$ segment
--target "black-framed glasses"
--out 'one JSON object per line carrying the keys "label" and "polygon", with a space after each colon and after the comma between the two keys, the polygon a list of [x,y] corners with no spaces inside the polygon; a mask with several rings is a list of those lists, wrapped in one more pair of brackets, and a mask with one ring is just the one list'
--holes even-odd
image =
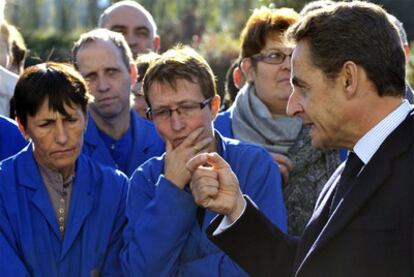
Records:
{"label": "black-framed glasses", "polygon": [[150,106],[147,110],[146,113],[147,118],[151,120],[158,120],[162,121],[170,119],[174,111],[178,113],[180,115],[186,117],[191,117],[196,112],[203,109],[205,107],[211,102],[213,98],[211,97],[206,99],[201,102],[189,102],[178,105],[177,107],[173,109],[168,107],[156,109],[152,110]]}
{"label": "black-framed glasses", "polygon": [[271,50],[271,51],[264,53],[259,53],[251,56],[252,59],[256,61],[261,61],[268,64],[272,64],[274,65],[281,64],[285,61],[286,57],[291,57],[293,51],[292,51],[288,54],[286,54],[280,51],[275,50]]}

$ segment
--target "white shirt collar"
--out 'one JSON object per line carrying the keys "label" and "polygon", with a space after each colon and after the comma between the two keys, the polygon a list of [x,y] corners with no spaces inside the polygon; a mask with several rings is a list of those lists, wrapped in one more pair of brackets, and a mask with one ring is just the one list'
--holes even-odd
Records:
{"label": "white shirt collar", "polygon": [[401,104],[394,111],[389,114],[375,126],[365,134],[362,138],[358,140],[353,149],[356,154],[366,165],[379,148],[383,142],[402,122],[405,119],[412,108],[407,100],[403,100]]}

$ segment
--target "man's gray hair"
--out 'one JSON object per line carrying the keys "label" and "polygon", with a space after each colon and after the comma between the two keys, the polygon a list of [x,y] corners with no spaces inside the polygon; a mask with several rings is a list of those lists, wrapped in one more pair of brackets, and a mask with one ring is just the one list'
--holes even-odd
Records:
{"label": "man's gray hair", "polygon": [[125,6],[139,10],[148,20],[153,30],[152,29],[152,34],[153,38],[157,33],[157,27],[154,19],[150,12],[143,6],[140,4],[134,1],[128,0],[125,0],[115,3],[104,10],[104,11],[100,16],[98,22],[98,27],[101,28],[106,28],[106,21],[109,13],[113,11],[115,9],[122,6]]}

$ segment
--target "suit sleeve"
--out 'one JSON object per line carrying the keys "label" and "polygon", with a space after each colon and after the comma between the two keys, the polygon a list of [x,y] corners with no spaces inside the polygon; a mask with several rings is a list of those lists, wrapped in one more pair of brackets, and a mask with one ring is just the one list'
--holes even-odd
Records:
{"label": "suit sleeve", "polygon": [[258,210],[253,205],[248,199],[247,206],[244,214],[229,228],[220,234],[213,236],[213,232],[218,226],[223,218],[223,216],[217,217],[210,225],[207,230],[207,234],[210,239],[249,274],[253,276],[292,276],[293,266],[298,242],[296,238],[284,234],[280,229],[276,227]]}
{"label": "suit sleeve", "polygon": [[190,262],[182,263],[179,265],[178,272],[177,276],[196,276],[200,277],[219,276],[224,276],[228,277],[235,276],[241,277],[242,276],[249,276],[238,265],[225,254],[221,251],[216,253],[208,255],[202,258],[194,260]]}

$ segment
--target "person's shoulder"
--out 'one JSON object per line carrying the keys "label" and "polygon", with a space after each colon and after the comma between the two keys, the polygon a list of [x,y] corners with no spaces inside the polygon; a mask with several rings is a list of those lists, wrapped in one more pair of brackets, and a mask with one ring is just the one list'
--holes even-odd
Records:
{"label": "person's shoulder", "polygon": [[83,174],[88,174],[92,180],[97,181],[96,183],[108,186],[121,186],[125,185],[128,181],[128,177],[121,171],[113,168],[109,166],[101,164],[87,155],[81,153],[78,158],[78,167],[80,168],[77,170]]}
{"label": "person's shoulder", "polygon": [[[156,153],[163,154],[165,146],[163,141],[159,135],[156,129],[154,124],[150,121],[145,119],[138,115],[133,111],[131,111],[131,124],[134,124],[133,128],[134,132],[134,138],[137,143],[139,143],[136,137],[138,137],[144,145],[144,148],[148,148],[152,149]],[[143,137],[145,139],[142,141]]]}
{"label": "person's shoulder", "polygon": [[269,166],[273,166],[274,162],[270,154],[266,149],[261,146],[253,144],[247,142],[243,142],[235,139],[231,139],[223,137],[223,141],[225,149],[223,156],[230,165],[234,170],[246,170],[249,168],[254,168],[265,169]]}
{"label": "person's shoulder", "polygon": [[0,131],[1,133],[10,137],[10,135],[14,136],[18,135],[21,136],[21,134],[18,128],[17,122],[11,119],[0,115]]}
{"label": "person's shoulder", "polygon": [[31,171],[30,164],[29,160],[34,158],[29,156],[32,156],[32,151],[29,145],[24,148],[18,153],[5,159],[0,162],[0,187],[6,190],[6,187],[11,188],[16,186],[16,182],[20,182],[20,181],[25,179]]}
{"label": "person's shoulder", "polygon": [[[17,125],[16,121],[15,121],[10,118],[6,117],[2,115],[0,115],[0,125],[4,126],[2,125],[9,126],[13,128],[18,126]],[[12,127],[13,125],[14,127]]]}
{"label": "person's shoulder", "polygon": [[215,117],[214,124],[215,129],[216,129],[221,132],[222,135],[226,137],[233,138],[231,119],[232,113],[230,110],[225,110],[227,111],[221,112]]}
{"label": "person's shoulder", "polygon": [[24,166],[24,161],[28,159],[31,154],[32,149],[30,146],[30,144],[29,144],[24,147],[17,153],[4,159],[5,160],[0,161],[0,166],[1,168],[18,166],[20,165]]}
{"label": "person's shoulder", "polygon": [[131,176],[131,182],[132,182],[140,178],[144,178],[146,180],[150,182],[154,182],[158,179],[159,175],[163,173],[165,154],[165,152],[163,155],[150,158],[142,164],[135,170]]}
{"label": "person's shoulder", "polygon": [[222,137],[223,143],[226,145],[227,149],[233,152],[245,153],[246,152],[257,155],[261,155],[270,156],[270,155],[266,149],[259,145],[230,138],[226,137]]}
{"label": "person's shoulder", "polygon": [[131,111],[131,122],[137,126],[141,129],[155,130],[155,127],[153,123],[152,122],[148,120],[143,118],[134,111]]}

